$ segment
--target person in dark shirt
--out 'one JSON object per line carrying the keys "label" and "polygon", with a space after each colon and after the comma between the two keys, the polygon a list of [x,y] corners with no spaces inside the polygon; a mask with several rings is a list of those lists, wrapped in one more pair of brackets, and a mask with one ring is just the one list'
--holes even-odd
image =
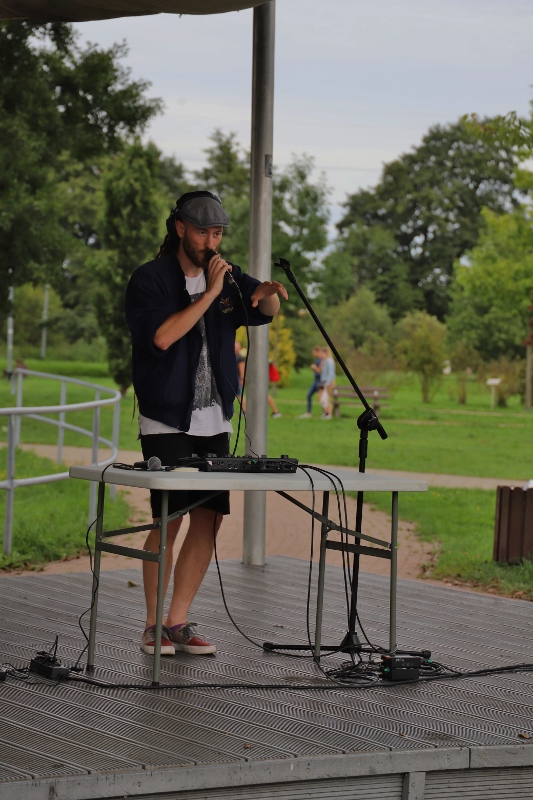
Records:
{"label": "person in dark shirt", "polygon": [[310,365],[310,369],[314,372],[313,382],[308,390],[306,399],[307,405],[306,412],[300,416],[300,419],[312,418],[311,408],[312,410],[312,396],[320,390],[321,386],[321,380],[320,375],[322,359],[323,358],[321,350],[321,346],[316,346],[312,347],[312,352],[314,359],[314,363]]}
{"label": "person in dark shirt", "polygon": [[[193,455],[228,455],[234,401],[238,394],[238,374],[235,356],[235,332],[242,324],[255,325],[268,324],[279,310],[279,295],[287,299],[285,288],[276,281],[259,282],[222,258],[217,252],[229,220],[218,197],[210,191],[188,192],[179,198],[167,221],[167,234],[156,259],[141,266],[132,275],[126,293],[126,315],[132,338],[132,365],[133,383],[139,406],[139,428],[144,460],[157,455],[165,466],[177,463],[178,459]],[[224,515],[229,513],[229,492],[206,501],[191,511],[189,528],[179,552],[174,571],[174,584],[169,610],[164,623],[161,650],[162,655],[173,655],[176,650],[196,654],[215,653],[217,648],[201,636],[187,619],[189,608],[202,581],[212,556],[214,538]],[[155,624],[158,572],[156,562],[143,561],[143,572],[147,614],[141,647],[145,653],[154,654]],[[168,514],[172,513],[199,499],[199,492],[170,492]],[[169,522],[165,590],[170,580],[173,547],[181,522],[180,518]],[[161,518],[161,492],[151,491],[151,503],[154,522]],[[155,528],[150,531],[145,544],[146,551],[157,552],[159,547],[159,530]],[[230,272],[233,284],[224,276]]]}

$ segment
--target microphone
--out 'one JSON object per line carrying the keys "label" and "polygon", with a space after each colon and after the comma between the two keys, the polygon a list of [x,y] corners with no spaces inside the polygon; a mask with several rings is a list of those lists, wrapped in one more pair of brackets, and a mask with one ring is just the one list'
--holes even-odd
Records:
{"label": "microphone", "polygon": [[[205,257],[207,264],[211,260],[214,255],[218,255],[218,253],[210,248],[205,251]],[[231,285],[236,285],[236,283],[232,276],[230,271],[226,270],[225,275],[225,280]]]}
{"label": "microphone", "polygon": [[147,460],[138,462],[134,462],[133,467],[139,469],[143,470],[156,471],[161,470],[162,464],[161,460],[156,456],[152,456]]}

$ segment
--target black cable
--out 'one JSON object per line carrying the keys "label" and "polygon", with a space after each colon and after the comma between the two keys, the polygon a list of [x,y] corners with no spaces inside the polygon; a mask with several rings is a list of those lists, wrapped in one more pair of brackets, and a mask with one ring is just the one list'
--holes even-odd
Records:
{"label": "black cable", "polygon": [[[93,586],[90,606],[78,617],[78,625],[86,641],[86,644],[80,653],[75,663],[70,669],[73,671],[80,671],[79,664],[89,645],[89,638],[86,633],[82,623],[83,617],[87,614],[91,612],[94,606],[99,586],[99,580],[96,576],[94,570],[92,551],[89,542],[89,535],[92,528],[99,520],[103,510],[103,505],[97,516],[88,527],[86,532],[85,541],[89,556],[90,566],[90,571],[93,577]],[[104,476],[107,470],[115,464],[109,464],[103,469],[99,482],[103,482]],[[57,649],[57,636],[56,638],[56,651]]]}
{"label": "black cable", "polygon": [[[251,445],[251,440],[247,433],[247,417],[242,405],[245,389],[249,355],[250,351],[250,339],[248,314],[246,305],[238,284],[233,282],[240,299],[245,318],[245,325],[247,344],[247,351],[245,361],[241,399],[237,394],[231,382],[222,369],[222,350],[219,355],[219,369],[221,374],[230,386],[234,396],[234,400],[237,400],[239,404],[239,409],[236,438],[232,453],[234,458],[239,443],[242,420],[244,419],[244,434],[249,446],[251,454],[257,455]],[[222,340],[222,334],[219,326],[218,331],[221,342]]]}
{"label": "black cable", "polygon": [[[221,593],[223,604],[228,617],[230,621],[239,634],[255,647],[264,652],[264,648],[262,644],[253,639],[246,634],[244,632],[234,618],[229,608],[226,598],[217,550],[216,531],[216,521],[215,519],[214,534],[214,551],[215,561]],[[290,653],[279,653],[280,656],[293,658],[308,659],[310,656]]]}
{"label": "black cable", "polygon": [[331,690],[391,688],[400,685],[413,685],[438,680],[476,677],[499,674],[533,672],[533,664],[516,664],[505,666],[468,671],[440,672],[434,675],[422,676],[416,681],[394,681],[378,680],[374,682],[348,683],[333,681],[329,679],[322,684],[250,683],[187,683],[163,684],[109,683],[77,675],[70,678],[71,681],[84,683],[106,689],[122,689],[152,691],[172,689],[233,689],[306,691]]}

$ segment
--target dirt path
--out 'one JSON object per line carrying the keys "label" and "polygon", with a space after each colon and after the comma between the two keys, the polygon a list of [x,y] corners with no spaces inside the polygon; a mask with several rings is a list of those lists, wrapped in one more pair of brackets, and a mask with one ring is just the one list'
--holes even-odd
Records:
{"label": "dirt path", "polygon": [[[302,559],[309,559],[311,536],[309,516],[274,493],[267,493],[267,532],[266,549],[267,557],[281,554]],[[414,532],[414,524],[399,521],[398,575],[403,578],[418,579],[428,573],[435,557],[434,545],[420,541]],[[219,539],[219,558],[224,559],[239,559],[242,554],[242,537],[244,492],[232,492],[232,514],[224,520]],[[490,489],[502,484],[513,484],[513,481],[418,473],[394,472],[395,475],[422,479],[435,486]],[[364,529],[367,534],[386,540],[390,539],[390,517],[386,513],[366,507],[364,518]],[[142,524],[150,520],[148,490],[124,488],[126,498],[134,510],[131,520],[132,524]],[[89,570],[89,560],[86,555],[48,564],[39,572],[49,573],[70,573]],[[63,460],[69,465],[90,463],[90,452],[89,448],[63,447]],[[362,556],[361,570],[377,574],[389,574],[388,560]],[[102,554],[102,569],[118,569],[131,567],[135,560],[110,554]],[[56,455],[56,447],[49,445],[22,445],[23,449],[32,450],[41,456],[54,459]],[[146,534],[140,533],[117,537],[113,541],[126,543],[133,547],[142,547]],[[118,460],[130,464],[141,457],[137,451],[120,451]],[[347,498],[347,507],[351,526],[355,519],[356,504],[352,498]],[[340,552],[328,551],[328,563],[342,565],[342,558]],[[312,501],[311,495],[298,493],[298,498],[310,506]],[[317,557],[318,527],[315,532],[315,561]],[[376,474],[391,474],[390,471],[369,470]],[[107,457],[108,453],[102,450],[101,459]],[[20,571],[21,576],[32,572]],[[448,586],[457,584],[443,582]]]}

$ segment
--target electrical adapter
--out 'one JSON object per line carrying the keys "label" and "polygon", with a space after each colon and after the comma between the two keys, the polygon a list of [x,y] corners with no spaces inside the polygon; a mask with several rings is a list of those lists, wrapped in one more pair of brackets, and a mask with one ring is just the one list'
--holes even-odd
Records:
{"label": "electrical adapter", "polygon": [[5,681],[7,677],[8,672],[6,668],[0,667],[0,682]]}
{"label": "electrical adapter", "polygon": [[68,667],[62,665],[60,661],[46,653],[41,651],[37,653],[37,656],[31,659],[30,666],[30,671],[37,673],[47,678],[54,680],[64,679],[68,678],[70,671]]}

